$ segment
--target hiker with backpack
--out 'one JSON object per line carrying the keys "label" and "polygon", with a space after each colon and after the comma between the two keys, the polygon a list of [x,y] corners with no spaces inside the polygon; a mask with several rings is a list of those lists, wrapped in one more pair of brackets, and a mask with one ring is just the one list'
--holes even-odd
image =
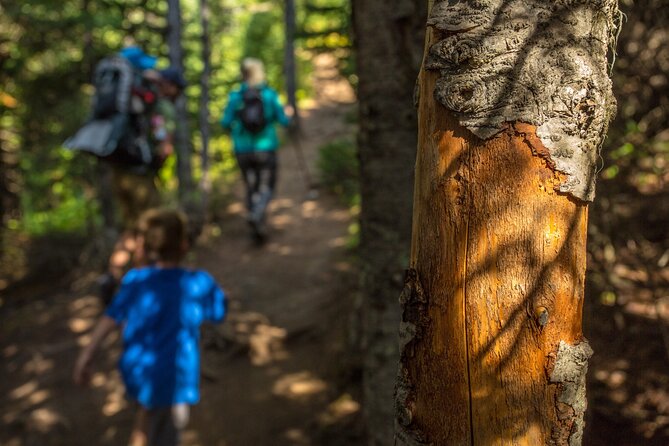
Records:
{"label": "hiker with backpack", "polygon": [[[241,65],[242,84],[239,88],[231,92],[220,123],[223,128],[231,132],[235,156],[242,175],[246,191],[247,220],[252,232],[252,236],[256,242],[261,243],[267,238],[266,219],[266,211],[275,191],[278,164],[277,155],[279,141],[275,127],[276,122],[285,127],[290,125],[291,121],[279,99],[278,93],[266,84],[264,65],[260,60],[253,58],[245,58]],[[288,107],[286,111],[292,114],[292,110]]]}
{"label": "hiker with backpack", "polygon": [[123,223],[123,231],[115,245],[109,261],[108,272],[99,279],[101,297],[105,303],[109,302],[126,270],[137,261],[132,257],[137,243],[135,235],[138,218],[145,211],[160,204],[160,197],[156,184],[158,172],[166,160],[173,152],[173,138],[176,127],[176,112],[174,103],[186,86],[185,80],[179,71],[174,68],[167,68],[157,72],[151,70],[144,75],[157,86],[157,98],[147,118],[148,132],[146,136],[151,152],[150,163],[113,163],[113,192],[121,211]]}
{"label": "hiker with backpack", "polygon": [[160,196],[156,185],[157,173],[169,155],[173,153],[172,139],[176,126],[176,114],[174,103],[184,89],[186,84],[181,72],[173,68],[155,71],[157,58],[146,54],[139,47],[131,46],[100,61],[96,67],[93,81],[95,89],[91,118],[75,135],[63,144],[70,149],[89,153],[110,164],[112,173],[112,192],[121,215],[121,231],[110,258],[108,272],[102,275],[98,281],[101,297],[105,303],[110,300],[122,276],[132,263],[132,254],[135,248],[135,227],[141,213],[160,204]]}

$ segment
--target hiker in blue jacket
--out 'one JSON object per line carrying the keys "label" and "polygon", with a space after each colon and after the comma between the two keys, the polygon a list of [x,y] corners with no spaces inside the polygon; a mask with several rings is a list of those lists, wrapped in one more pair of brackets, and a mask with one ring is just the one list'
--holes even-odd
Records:
{"label": "hiker in blue jacket", "polygon": [[246,190],[246,204],[248,211],[247,219],[252,231],[252,235],[257,242],[262,243],[267,236],[265,219],[267,207],[274,194],[277,175],[277,152],[279,141],[275,127],[276,122],[286,127],[292,122],[287,114],[292,115],[292,110],[287,107],[285,113],[276,91],[267,86],[263,63],[258,59],[246,58],[241,63],[242,85],[230,94],[228,102],[220,122],[223,128],[231,132],[235,156],[242,174]]}

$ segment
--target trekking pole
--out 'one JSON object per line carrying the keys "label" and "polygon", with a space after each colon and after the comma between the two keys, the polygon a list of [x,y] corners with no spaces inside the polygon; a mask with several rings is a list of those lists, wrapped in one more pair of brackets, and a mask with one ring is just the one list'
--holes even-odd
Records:
{"label": "trekking pole", "polygon": [[296,125],[289,130],[289,133],[292,144],[295,151],[298,164],[298,168],[305,184],[305,188],[307,189],[307,200],[314,200],[318,198],[318,191],[315,183],[313,182],[305,159],[300,137],[301,129],[299,125],[299,120],[296,120]]}

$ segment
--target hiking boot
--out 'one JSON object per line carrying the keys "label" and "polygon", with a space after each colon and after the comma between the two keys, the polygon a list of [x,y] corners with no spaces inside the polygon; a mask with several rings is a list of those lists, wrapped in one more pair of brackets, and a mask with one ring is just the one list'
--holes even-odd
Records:
{"label": "hiking boot", "polygon": [[267,238],[267,228],[264,222],[251,217],[247,220],[251,229],[251,234],[252,238],[257,245],[261,245],[264,244]]}

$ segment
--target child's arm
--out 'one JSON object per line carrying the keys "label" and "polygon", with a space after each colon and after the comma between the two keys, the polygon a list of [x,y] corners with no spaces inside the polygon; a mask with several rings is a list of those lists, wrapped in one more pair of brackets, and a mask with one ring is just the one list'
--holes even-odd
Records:
{"label": "child's arm", "polygon": [[91,335],[91,342],[85,347],[81,351],[75,363],[73,374],[74,382],[78,385],[86,385],[90,378],[90,365],[97,350],[106,337],[117,325],[116,321],[105,314],[98,322]]}

